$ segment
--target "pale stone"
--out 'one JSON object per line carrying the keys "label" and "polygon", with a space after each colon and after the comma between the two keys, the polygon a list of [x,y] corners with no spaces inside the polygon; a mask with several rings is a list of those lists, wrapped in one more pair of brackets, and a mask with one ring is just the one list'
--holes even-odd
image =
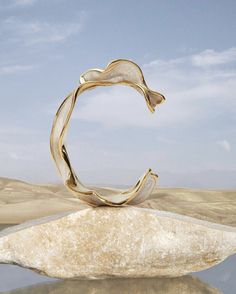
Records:
{"label": "pale stone", "polygon": [[125,277],[144,277],[165,276],[174,277],[184,275],[188,273],[205,269],[217,264],[228,256],[236,252],[236,229],[231,227],[212,223],[177,214],[149,209],[133,207],[115,208],[102,207],[98,208],[91,208],[30,222],[0,232],[0,262],[7,263],[15,263],[25,267],[33,269],[52,277],[67,278],[88,278]]}
{"label": "pale stone", "polygon": [[173,278],[160,278],[138,279],[123,279],[89,280],[67,280],[37,285],[21,289],[11,291],[3,294],[75,294],[129,294],[155,294],[159,293],[172,294],[220,294],[221,292],[198,279],[190,276],[183,276],[185,277]]}

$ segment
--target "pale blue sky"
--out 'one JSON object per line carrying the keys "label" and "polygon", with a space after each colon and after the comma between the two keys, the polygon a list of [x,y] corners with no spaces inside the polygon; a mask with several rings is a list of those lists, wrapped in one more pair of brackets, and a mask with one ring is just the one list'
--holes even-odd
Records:
{"label": "pale blue sky", "polygon": [[0,176],[16,178],[36,182],[60,182],[59,178],[49,153],[49,135],[54,114],[65,95],[78,85],[80,74],[90,68],[105,67],[107,63],[116,58],[126,58],[137,62],[143,69],[147,83],[151,88],[164,94],[168,100],[156,110],[154,116],[149,113],[142,97],[131,89],[120,87],[102,88],[81,96],[71,126],[68,138],[68,148],[78,175],[84,182],[119,185],[133,184],[149,166],[160,175],[160,186],[236,188],[236,38],[236,1],[201,0],[195,1],[119,1],[13,0],[0,0],[0,102]]}

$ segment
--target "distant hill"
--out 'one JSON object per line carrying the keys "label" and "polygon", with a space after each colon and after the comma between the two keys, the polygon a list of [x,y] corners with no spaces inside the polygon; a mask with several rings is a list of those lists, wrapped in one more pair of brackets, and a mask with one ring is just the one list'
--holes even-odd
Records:
{"label": "distant hill", "polygon": [[[14,179],[4,178],[0,178],[0,224],[17,224],[28,220],[42,217],[66,211],[72,211],[90,207],[83,204],[62,185],[37,185]],[[157,187],[148,200],[140,204],[139,207],[169,211],[190,216],[197,218],[234,226],[236,226],[236,189],[221,190],[178,188],[163,188]],[[112,189],[100,188],[100,192],[108,195]]]}

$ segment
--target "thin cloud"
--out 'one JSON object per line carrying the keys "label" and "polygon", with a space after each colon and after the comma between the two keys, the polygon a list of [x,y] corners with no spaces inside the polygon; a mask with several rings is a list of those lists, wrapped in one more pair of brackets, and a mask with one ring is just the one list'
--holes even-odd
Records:
{"label": "thin cloud", "polygon": [[13,160],[24,160],[22,161],[27,160],[32,160],[33,158],[34,157],[24,155],[20,155],[14,152],[10,152],[9,155],[9,157]]}
{"label": "thin cloud", "polygon": [[6,66],[0,66],[0,75],[5,75],[14,74],[18,73],[31,71],[31,70],[35,68],[35,66],[33,65],[8,65]]}
{"label": "thin cloud", "polygon": [[0,3],[0,8],[3,9],[7,9],[22,8],[32,6],[39,0],[8,0],[10,1],[5,1],[5,3]]}
{"label": "thin cloud", "polygon": [[13,42],[21,44],[25,46],[29,46],[37,44],[62,42],[75,35],[81,31],[84,26],[87,16],[86,12],[82,11],[79,16],[79,21],[75,22],[59,23],[54,23],[43,21],[24,21],[20,19],[15,17],[11,17],[4,19],[1,23],[1,28],[0,33],[4,36],[5,34],[5,42]]}
{"label": "thin cloud", "polygon": [[14,125],[11,125],[1,124],[0,129],[0,134],[1,136],[5,135],[9,135],[13,137],[15,137],[15,135],[31,135],[36,133],[36,130],[27,128],[26,127],[22,127]]}
{"label": "thin cloud", "polygon": [[231,143],[230,145],[229,141],[225,140],[221,140],[216,143],[223,148],[226,152],[230,152],[231,150]]}
{"label": "thin cloud", "polygon": [[30,6],[36,3],[38,1],[36,0],[15,0],[13,1],[12,2],[12,6]]}
{"label": "thin cloud", "polygon": [[220,52],[210,49],[204,51],[199,54],[192,56],[192,61],[193,65],[201,67],[205,67],[219,65],[229,63],[236,60],[236,48],[230,48],[230,49]]}

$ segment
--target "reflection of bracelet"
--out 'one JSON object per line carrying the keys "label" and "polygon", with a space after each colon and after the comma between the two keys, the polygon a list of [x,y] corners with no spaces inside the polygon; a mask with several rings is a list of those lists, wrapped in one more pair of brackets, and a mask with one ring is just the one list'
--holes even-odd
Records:
{"label": "reflection of bracelet", "polygon": [[114,206],[118,206],[130,204],[136,204],[145,200],[150,194],[155,186],[156,182],[158,176],[149,169],[139,180],[135,185],[126,191],[116,190],[109,195],[101,195],[98,189],[90,189],[82,184],[77,177],[71,165],[64,142],[69,123],[78,95],[87,90],[99,86],[108,86],[118,84],[130,86],[134,88],[143,95],[146,101],[147,105],[151,112],[154,112],[155,105],[159,104],[165,100],[163,95],[148,88],[145,81],[141,70],[138,65],[131,61],[120,59],[111,62],[104,70],[94,69],[88,71],[81,75],[80,80],[80,85],[71,93],[67,96],[60,106],[56,114],[53,124],[50,140],[51,153],[66,187],[79,199],[93,206],[105,205]]}

